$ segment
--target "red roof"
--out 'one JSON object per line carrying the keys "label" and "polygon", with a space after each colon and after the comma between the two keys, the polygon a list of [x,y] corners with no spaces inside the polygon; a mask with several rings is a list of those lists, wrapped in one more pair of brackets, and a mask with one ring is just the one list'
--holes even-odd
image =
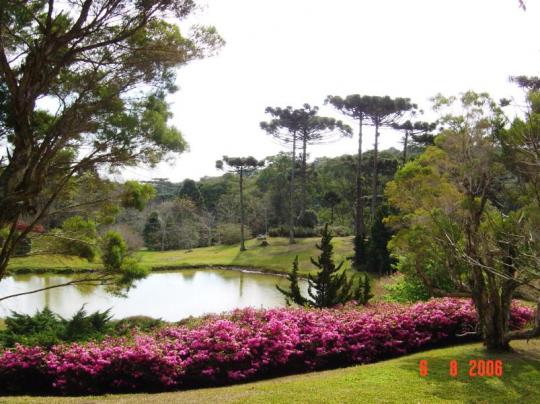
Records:
{"label": "red roof", "polygon": [[[43,233],[45,232],[45,228],[40,224],[36,224],[38,225],[34,225],[34,227],[29,231],[36,233]],[[18,223],[17,221],[16,228],[17,230],[22,231],[26,230],[28,228],[28,224],[19,221]]]}

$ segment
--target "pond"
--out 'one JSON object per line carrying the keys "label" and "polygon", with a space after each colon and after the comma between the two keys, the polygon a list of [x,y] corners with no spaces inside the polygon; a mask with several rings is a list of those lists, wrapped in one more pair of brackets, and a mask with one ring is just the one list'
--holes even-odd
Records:
{"label": "pond", "polygon": [[[169,321],[176,321],[189,316],[197,316],[207,313],[217,313],[243,307],[268,308],[285,306],[284,298],[275,287],[276,283],[287,288],[288,281],[285,277],[258,273],[229,270],[198,269],[161,272],[153,272],[147,278],[137,281],[134,287],[129,290],[126,297],[113,296],[105,291],[103,286],[80,285],[63,287],[9,299],[0,303],[0,317],[6,317],[13,310],[21,313],[32,314],[46,306],[63,317],[70,317],[85,303],[85,309],[89,312],[111,308],[111,314],[118,319],[136,315],[144,315]],[[54,285],[72,280],[75,275],[25,274],[5,278],[0,283],[0,296],[4,296]],[[307,281],[302,281],[301,287],[306,294]]]}

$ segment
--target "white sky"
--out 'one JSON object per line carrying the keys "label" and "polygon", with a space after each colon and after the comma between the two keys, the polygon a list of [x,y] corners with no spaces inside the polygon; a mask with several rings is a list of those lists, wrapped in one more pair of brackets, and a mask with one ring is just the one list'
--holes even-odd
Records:
{"label": "white sky", "polygon": [[[540,75],[540,6],[537,0],[528,0],[526,13],[518,5],[517,0],[359,0],[204,0],[206,8],[188,22],[215,26],[227,43],[218,56],[191,63],[179,70],[178,81],[180,91],[170,97],[174,125],[182,131],[191,151],[181,154],[173,164],[162,163],[156,169],[128,168],[117,180],[133,179],[147,180],[153,177],[165,177],[175,182],[188,178],[197,179],[206,175],[220,175],[213,165],[222,155],[266,157],[283,149],[259,128],[259,122],[270,118],[263,112],[267,106],[299,107],[305,102],[321,106],[321,114],[347,120],[323,102],[327,95],[384,95],[408,97],[428,112],[430,108],[429,98],[438,93],[454,95],[466,90],[487,91],[496,99],[514,96],[518,101],[523,93],[507,80],[510,75]],[[357,148],[356,136],[330,145],[310,147],[310,157],[354,154]],[[381,149],[399,145],[399,137],[393,132],[381,132]],[[364,137],[364,150],[372,148],[373,134],[369,127]]]}

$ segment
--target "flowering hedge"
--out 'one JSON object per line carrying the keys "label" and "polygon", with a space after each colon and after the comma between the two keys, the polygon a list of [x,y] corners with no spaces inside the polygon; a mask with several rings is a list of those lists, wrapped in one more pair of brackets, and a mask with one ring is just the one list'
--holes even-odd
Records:
{"label": "flowering hedge", "polygon": [[[0,391],[5,392],[78,394],[135,391],[157,391],[198,386],[219,385],[280,374],[372,362],[427,348],[451,343],[457,340],[456,334],[473,329],[478,321],[471,301],[449,298],[432,300],[410,306],[391,304],[375,305],[362,310],[351,306],[338,309],[314,310],[303,309],[239,310],[210,318],[194,329],[183,327],[169,327],[149,335],[137,335],[130,339],[121,338],[109,339],[99,343],[60,345],[46,351],[40,348],[19,346],[0,354]],[[521,328],[533,318],[532,310],[515,304],[512,308],[511,329]]]}

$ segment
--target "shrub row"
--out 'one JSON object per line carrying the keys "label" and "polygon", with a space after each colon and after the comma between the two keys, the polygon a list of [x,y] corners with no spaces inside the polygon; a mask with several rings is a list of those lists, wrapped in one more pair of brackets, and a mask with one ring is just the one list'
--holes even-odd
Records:
{"label": "shrub row", "polygon": [[[319,226],[312,228],[307,227],[295,226],[294,229],[294,236],[298,238],[318,237],[321,236],[321,233],[323,226]],[[267,234],[271,237],[289,237],[289,228],[286,226],[280,226],[278,227],[270,228]],[[350,236],[352,231],[348,228],[343,226],[339,226],[329,226],[333,236],[340,237]]]}
{"label": "shrub row", "polygon": [[[372,362],[435,346],[445,345],[458,340],[457,334],[474,329],[477,320],[474,308],[470,301],[455,299],[435,299],[410,306],[394,304],[381,304],[360,310],[356,307],[348,306],[342,308],[320,310],[295,308],[263,310],[245,309],[218,316],[212,316],[192,330],[182,326],[168,327],[147,335],[136,335],[132,338],[111,338],[99,343],[59,345],[48,351],[38,347],[17,346],[0,354],[0,391],[6,392],[79,394],[136,391],[158,391],[199,386],[220,385],[281,374]],[[532,310],[515,304],[512,309],[511,328],[522,328],[533,316]]]}

